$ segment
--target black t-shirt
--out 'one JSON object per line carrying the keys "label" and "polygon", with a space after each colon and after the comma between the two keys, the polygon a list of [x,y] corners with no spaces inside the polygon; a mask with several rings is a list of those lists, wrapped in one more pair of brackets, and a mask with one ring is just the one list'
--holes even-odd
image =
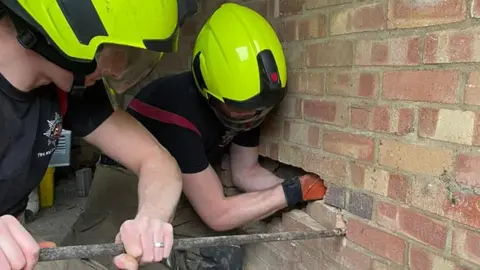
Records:
{"label": "black t-shirt", "polygon": [[[191,71],[157,79],[148,85],[135,97],[127,111],[142,123],[172,155],[177,161],[183,174],[202,172],[208,165],[217,163],[228,148],[231,142],[246,147],[258,146],[259,142],[260,128],[254,129],[236,134],[226,129],[218,119],[213,111],[197,89]],[[142,113],[133,105],[139,101],[148,108],[148,115],[157,115],[152,118]],[[193,124],[189,129],[185,123]]]}
{"label": "black t-shirt", "polygon": [[101,82],[87,89],[82,96],[68,96],[66,115],[62,117],[59,98],[56,88],[53,84],[38,88],[28,93],[20,91],[13,86],[0,74],[0,215],[9,214],[16,214],[25,209],[29,193],[38,186],[47,169],[51,156],[55,150],[62,128],[72,130],[73,135],[83,137],[95,130],[99,125],[111,115],[113,111],[106,93]]}

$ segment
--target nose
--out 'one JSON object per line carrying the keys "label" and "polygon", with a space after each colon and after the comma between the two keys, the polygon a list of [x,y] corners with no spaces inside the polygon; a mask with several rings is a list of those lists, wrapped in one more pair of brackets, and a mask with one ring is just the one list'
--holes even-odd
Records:
{"label": "nose", "polygon": [[113,77],[114,79],[118,79],[122,76],[125,71],[127,64],[127,59],[126,55],[125,50],[120,47],[110,46],[105,46],[99,54],[97,58],[98,69],[100,70],[100,75],[108,77]]}

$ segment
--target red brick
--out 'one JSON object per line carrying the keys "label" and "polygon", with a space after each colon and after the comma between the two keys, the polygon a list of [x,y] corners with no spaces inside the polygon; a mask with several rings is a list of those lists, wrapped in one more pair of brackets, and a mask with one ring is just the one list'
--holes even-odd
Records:
{"label": "red brick", "polygon": [[341,132],[328,131],[330,132],[324,132],[323,141],[323,147],[324,151],[346,156],[352,157],[360,160],[367,161],[373,161],[374,149],[375,142],[372,138],[360,135],[353,134]]}
{"label": "red brick", "polygon": [[444,208],[445,216],[453,220],[458,222],[475,228],[480,230],[480,196],[475,194],[467,194],[456,192],[453,194],[454,198],[454,205],[449,199],[445,200],[443,207]]}
{"label": "red brick", "polygon": [[370,111],[367,109],[363,108],[351,107],[351,121],[350,125],[351,127],[360,129],[367,130],[369,126],[369,121]]}
{"label": "red brick", "polygon": [[377,96],[379,86],[378,88],[379,77],[377,73],[369,73],[365,72],[361,73],[349,72],[332,72],[327,75],[327,94],[332,95],[344,96],[363,97],[367,97],[372,98]]}
{"label": "red brick", "polygon": [[353,2],[353,0],[306,0],[305,3],[305,8],[308,9],[313,9],[325,7],[330,6],[339,5],[341,4]]}
{"label": "red brick", "polygon": [[475,114],[474,132],[472,140],[472,144],[477,146],[480,145],[480,111],[476,111]]}
{"label": "red brick", "polygon": [[410,37],[406,37],[377,40],[362,40],[357,42],[355,64],[360,65],[418,65],[421,61],[420,49],[423,41],[420,37],[414,36]]}
{"label": "red brick", "polygon": [[388,191],[388,196],[392,199],[397,200],[402,202],[406,202],[407,197],[407,193],[409,189],[409,185],[407,180],[405,176],[396,174],[390,174],[389,178]]}
{"label": "red brick", "polygon": [[280,41],[285,42],[290,42],[296,40],[298,40],[298,36],[297,32],[298,28],[297,25],[297,21],[294,19],[288,19],[286,20],[273,22],[272,25],[278,35]]}
{"label": "red brick", "polygon": [[317,147],[319,146],[319,141],[321,132],[319,127],[310,124],[298,122],[288,121],[284,121],[284,127],[283,138],[287,141],[293,142],[294,143],[301,144],[306,146]]}
{"label": "red brick", "polygon": [[304,119],[306,120],[315,122],[328,123],[344,127],[348,125],[348,109],[347,105],[343,102],[337,102],[320,100],[308,99],[303,100],[303,105]]}
{"label": "red brick", "polygon": [[468,78],[467,82],[465,86],[464,100],[465,104],[474,105],[480,105],[480,72],[472,72],[468,74]]}
{"label": "red brick", "polygon": [[397,228],[398,211],[398,207],[395,205],[385,202],[379,202],[377,205],[377,223],[382,226],[390,230],[396,230]]}
{"label": "red brick", "polygon": [[473,48],[474,36],[463,33],[459,33],[450,37],[448,54],[451,62],[458,62],[467,61],[471,60],[473,55]]}
{"label": "red brick", "polygon": [[424,58],[424,62],[429,64],[438,63],[472,62],[479,62],[480,60],[479,49],[475,45],[475,41],[480,32],[480,27],[475,27],[451,30],[447,30],[428,33],[426,39]]}
{"label": "red brick", "polygon": [[463,267],[460,265],[458,265],[451,261],[446,259],[444,256],[434,254],[416,245],[411,245],[409,253],[409,262],[410,270],[459,270],[463,269],[468,270],[468,268]]}
{"label": "red brick", "polygon": [[453,170],[453,164],[454,154],[452,150],[444,149],[440,147],[425,146],[417,144],[406,143],[396,140],[381,140],[379,147],[378,161],[380,165],[384,165],[389,167],[419,174],[434,176],[438,177],[440,175],[446,170],[448,172]]}
{"label": "red brick", "polygon": [[292,92],[305,93],[310,95],[321,96],[324,94],[325,82],[325,74],[321,72],[307,72],[301,71],[303,72],[293,72],[289,79],[287,79],[293,83],[291,90],[288,90]]}
{"label": "red brick", "polygon": [[466,18],[466,3],[464,0],[432,1],[414,1],[390,0],[388,8],[388,28],[405,28],[422,27],[449,23],[461,21]]}
{"label": "red brick", "polygon": [[448,195],[448,192],[445,187],[445,182],[440,180],[439,179],[438,175],[431,177],[425,177],[417,176],[411,178],[409,195],[408,196],[408,203],[415,207],[438,215],[439,216],[444,216],[443,204]]}
{"label": "red brick", "polygon": [[342,251],[341,264],[342,266],[348,268],[346,269],[365,270],[370,270],[372,265],[372,259],[367,255],[358,250],[355,249],[348,246],[343,250]]}
{"label": "red brick", "polygon": [[316,14],[303,18],[299,19],[297,24],[298,26],[298,40],[306,40],[324,37],[325,35],[325,15],[321,14]]}
{"label": "red brick", "polygon": [[317,174],[327,181],[341,184],[344,182],[346,175],[346,164],[344,160],[331,158],[323,156],[318,153],[311,151],[304,151],[303,162],[303,169]]}
{"label": "red brick", "polygon": [[281,144],[280,144],[278,148],[278,161],[297,167],[302,167],[303,161],[303,155],[302,150],[300,147],[296,146]]}
{"label": "red brick", "polygon": [[349,219],[347,225],[347,237],[353,242],[379,255],[399,264],[403,264],[405,248],[405,241],[400,238],[386,232],[370,226],[357,220]]}
{"label": "red brick", "polygon": [[419,114],[419,134],[421,137],[425,137],[437,140],[460,144],[472,145],[474,139],[476,115],[475,112],[457,109],[458,110],[426,108],[421,108]]}
{"label": "red brick", "polygon": [[309,44],[306,49],[307,55],[307,67],[317,67],[340,66],[351,66],[353,63],[353,45],[352,41],[330,41],[332,42],[323,43]]}
{"label": "red brick", "polygon": [[405,208],[399,208],[399,213],[398,217],[399,229],[404,233],[415,239],[428,245],[438,249],[443,250],[445,246],[448,230],[445,224],[439,222],[411,209]]}
{"label": "red brick", "polygon": [[420,108],[419,113],[419,135],[423,137],[430,137],[435,135],[436,126],[437,126],[438,117],[439,109],[433,108]]}
{"label": "red brick", "polygon": [[305,210],[307,214],[324,227],[328,229],[339,228],[346,228],[346,224],[343,220],[342,215],[339,209],[327,205],[322,201],[315,201],[308,204]]}
{"label": "red brick", "polygon": [[288,96],[284,98],[284,100],[279,104],[277,112],[281,115],[285,117],[298,119],[301,118],[302,114],[302,99],[297,97]]}
{"label": "red brick", "polygon": [[261,127],[261,135],[267,137],[271,140],[277,140],[282,138],[282,131],[283,127],[282,125],[283,121],[282,117],[276,116],[278,115],[270,114],[272,115],[268,115]]}
{"label": "red brick", "polygon": [[459,183],[468,185],[472,187],[480,187],[480,156],[476,155],[466,154],[461,154],[457,156],[456,165],[456,181]]}
{"label": "red brick", "polygon": [[287,65],[290,68],[303,68],[305,65],[305,61],[306,53],[304,47],[300,44],[295,43],[291,43],[291,44],[286,45],[284,51],[285,56]]}
{"label": "red brick", "polygon": [[[302,211],[296,209],[283,214],[282,220],[282,224],[286,231],[318,231],[326,229],[314,220],[306,213]],[[343,246],[341,238],[332,238],[328,239],[324,238],[323,239],[319,239],[309,240],[304,240],[297,242],[302,246],[308,247],[313,250],[322,250],[329,246],[334,250],[340,251]]]}
{"label": "red brick", "polygon": [[452,254],[453,254],[461,258],[472,262],[480,265],[480,234],[477,232],[456,228],[453,234]]}
{"label": "red brick", "polygon": [[384,4],[382,3],[376,3],[374,4],[365,5],[353,8],[345,8],[335,12],[331,15],[330,26],[330,33],[333,35],[337,35],[357,32],[372,31],[383,30],[386,26],[386,18]]}
{"label": "red brick", "polygon": [[350,166],[350,172],[353,186],[357,188],[364,188],[365,176],[365,167],[362,166],[354,163],[351,163]]}
{"label": "red brick", "polygon": [[373,261],[372,270],[392,270],[395,268],[388,268],[390,267],[386,264],[385,264],[382,262],[375,260]]}
{"label": "red brick", "polygon": [[278,0],[279,15],[282,16],[287,16],[300,14],[302,10],[303,5],[305,1],[306,0]]}
{"label": "red brick", "polygon": [[382,132],[388,132],[390,129],[390,112],[388,107],[386,106],[382,106],[380,107],[374,107],[372,113],[372,127],[373,131]]}
{"label": "red brick", "polygon": [[389,71],[384,73],[383,84],[383,97],[395,100],[424,101],[432,102],[455,103],[456,101],[456,90],[458,85],[459,75],[457,71],[435,71],[425,70],[423,71]]}
{"label": "red brick", "polygon": [[289,258],[288,254],[284,254],[277,249],[270,243],[260,243],[255,245],[255,249],[254,249],[256,256],[260,258],[268,264],[269,268],[280,269],[293,269],[294,265],[295,265],[295,261]]}
{"label": "red brick", "polygon": [[399,111],[398,127],[397,132],[398,135],[403,135],[409,133],[413,131],[413,127],[414,113],[413,109],[409,108],[401,108]]}

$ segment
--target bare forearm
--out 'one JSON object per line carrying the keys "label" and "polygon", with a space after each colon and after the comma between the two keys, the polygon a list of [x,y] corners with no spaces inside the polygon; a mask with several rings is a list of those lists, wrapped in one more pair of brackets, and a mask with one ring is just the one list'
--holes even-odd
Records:
{"label": "bare forearm", "polygon": [[248,173],[233,175],[234,183],[236,187],[245,192],[251,192],[265,190],[276,186],[284,180],[280,178],[260,165],[259,164],[250,171]]}
{"label": "bare forearm", "polygon": [[223,212],[218,218],[217,222],[218,226],[221,230],[228,230],[237,228],[253,221],[259,220],[268,216],[279,210],[284,209],[287,205],[282,186],[277,184],[277,186],[263,191],[245,193],[225,198]]}
{"label": "bare forearm", "polygon": [[157,217],[166,222],[171,221],[174,215],[175,209],[181,194],[182,186],[182,176],[174,159],[168,154],[163,154],[157,158],[147,162],[140,168],[138,190],[139,200],[138,215],[145,215]]}

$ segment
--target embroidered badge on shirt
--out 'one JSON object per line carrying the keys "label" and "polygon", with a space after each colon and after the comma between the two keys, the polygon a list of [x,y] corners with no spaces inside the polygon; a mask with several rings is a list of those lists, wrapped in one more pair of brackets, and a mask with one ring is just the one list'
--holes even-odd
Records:
{"label": "embroidered badge on shirt", "polygon": [[52,120],[47,120],[48,126],[49,126],[47,130],[42,134],[47,137],[48,142],[48,146],[52,145],[55,146],[57,142],[61,135],[62,129],[62,120],[61,116],[57,113],[55,113],[55,118]]}

